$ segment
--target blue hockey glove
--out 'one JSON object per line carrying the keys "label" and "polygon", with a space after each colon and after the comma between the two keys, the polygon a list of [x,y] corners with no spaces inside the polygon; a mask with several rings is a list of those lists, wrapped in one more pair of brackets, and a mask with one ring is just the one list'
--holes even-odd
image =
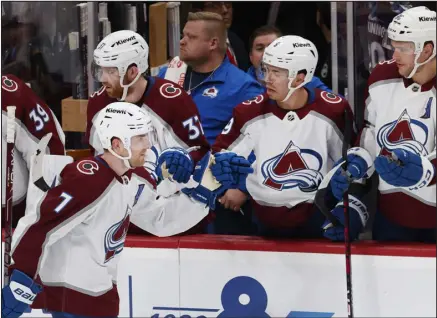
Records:
{"label": "blue hockey glove", "polygon": [[[347,171],[344,171],[343,168],[339,168],[332,177],[330,183],[332,192],[334,196],[337,200],[341,200],[344,193],[349,186],[351,182],[362,178],[369,174],[369,169],[372,165],[372,160],[369,153],[364,149],[357,147],[355,147],[348,150],[347,160],[348,162]],[[337,167],[344,159],[340,159],[335,164]]]}
{"label": "blue hockey glove", "polygon": [[29,307],[32,304],[38,293],[42,292],[42,287],[34,282],[32,279],[22,272],[18,270],[13,270],[9,285],[5,286],[2,290],[2,318],[6,317],[11,318],[20,317]]}
{"label": "blue hockey glove", "polygon": [[189,180],[194,168],[194,163],[188,152],[184,148],[172,147],[168,148],[162,152],[158,159],[156,171],[159,178],[164,180],[165,176],[163,174],[162,164],[165,163],[165,168],[167,169],[173,180],[179,183],[187,183]]}
{"label": "blue hockey glove", "polygon": [[239,189],[242,191],[247,193],[246,184],[247,175],[254,172],[249,161],[243,157],[231,152],[223,152],[215,154],[215,164],[211,168],[213,175],[220,181],[218,177],[220,173],[223,169],[230,169],[233,179],[232,183],[231,188]]}
{"label": "blue hockey glove", "polygon": [[[350,220],[349,236],[351,241],[358,239],[359,234],[361,233],[366,224],[369,217],[366,206],[359,200],[355,197],[349,194],[349,222]],[[344,224],[345,222],[343,201],[340,201],[336,206],[331,212],[341,225],[335,227],[329,220],[326,220],[322,226],[322,228],[324,231],[324,236],[329,239],[333,241],[344,241]]]}
{"label": "blue hockey glove", "polygon": [[391,157],[379,155],[375,160],[375,168],[380,177],[386,182],[391,185],[399,187],[407,187],[411,190],[415,190],[427,186],[433,178],[435,174],[435,168],[429,160],[425,157],[403,149],[394,149]]}
{"label": "blue hockey glove", "polygon": [[229,189],[233,181],[232,175],[229,167],[224,167],[229,169],[222,169],[216,178],[213,175],[210,168],[213,164],[214,160],[214,156],[209,151],[197,164],[194,170],[193,179],[198,183],[198,186],[194,188],[183,188],[181,191],[194,199],[207,205],[213,210],[215,209],[215,204],[218,197],[228,189]]}

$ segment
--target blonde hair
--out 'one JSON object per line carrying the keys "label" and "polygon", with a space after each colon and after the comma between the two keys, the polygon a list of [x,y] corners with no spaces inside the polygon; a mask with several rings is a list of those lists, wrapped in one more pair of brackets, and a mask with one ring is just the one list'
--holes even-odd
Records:
{"label": "blonde hair", "polygon": [[225,24],[224,24],[222,16],[216,13],[203,11],[197,12],[189,12],[187,21],[206,21],[206,30],[211,38],[215,36],[218,37],[219,43],[219,48],[221,53],[225,54],[227,49],[227,29]]}

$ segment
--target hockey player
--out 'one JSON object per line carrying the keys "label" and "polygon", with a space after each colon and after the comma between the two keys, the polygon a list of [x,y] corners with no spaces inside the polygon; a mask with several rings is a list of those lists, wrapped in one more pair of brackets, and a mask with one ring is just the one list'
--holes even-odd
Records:
{"label": "hockey player", "polygon": [[435,94],[436,80],[436,13],[423,6],[409,9],[396,16],[388,27],[388,36],[394,49],[393,59],[379,63],[372,72],[368,82],[365,115],[365,126],[361,133],[359,145],[367,151],[367,155],[361,156],[353,153],[349,155],[348,176],[340,170],[332,177],[331,184],[332,192],[339,199],[349,182],[365,177],[373,164],[379,176],[378,197],[378,205],[373,226],[373,239],[382,240],[435,242],[436,212],[436,190],[435,186],[436,172],[436,98]]}
{"label": "hockey player", "polygon": [[[143,167],[146,151],[150,146],[154,132],[150,116],[141,108],[129,103],[115,102],[104,108],[95,122],[97,135],[104,150],[101,156],[87,158],[67,165],[61,172],[59,184],[48,191],[40,202],[36,212],[22,218],[14,234],[12,248],[13,257],[11,283],[2,289],[2,317],[19,317],[36,298],[35,308],[45,308],[51,312],[53,317],[97,316],[116,317],[119,311],[119,301],[116,284],[118,263],[130,221],[147,231],[158,236],[169,236],[185,231],[207,216],[210,203],[219,192],[225,189],[223,185],[216,186],[213,192],[206,179],[206,170],[209,160],[209,153],[198,163],[194,176],[195,187],[166,198],[158,197],[155,188],[155,182]],[[214,164],[212,170],[217,180],[224,180],[230,175],[222,170],[220,165]],[[235,172],[234,177],[245,177]]]}
{"label": "hockey player", "polygon": [[317,89],[313,90],[304,87],[312,78],[317,64],[318,56],[317,50],[313,43],[298,36],[283,36],[272,42],[265,50],[263,60],[267,92],[237,106],[233,113],[233,117],[223,131],[213,146],[213,151],[229,150],[246,157],[254,150],[256,160],[252,166],[256,172],[248,176],[247,181],[238,183],[240,192],[251,196],[255,214],[261,235],[274,235],[313,238],[322,236],[321,226],[324,220],[323,215],[315,209],[313,202],[316,191],[323,177],[341,156],[342,144],[342,134],[345,124],[345,110],[352,121],[352,114],[348,102],[335,94]]}
{"label": "hockey player", "polygon": [[[17,221],[24,215],[25,205],[18,203],[24,202],[28,186],[30,164],[32,156],[36,150],[39,140],[48,133],[52,133],[52,137],[48,147],[50,154],[59,155],[65,155],[65,136],[55,116],[51,110],[42,99],[37,96],[25,83],[15,76],[10,74],[4,74],[1,79],[2,95],[1,99],[2,111],[2,193],[5,193],[6,182],[6,140],[7,106],[15,106],[16,135],[15,140],[14,163],[13,204],[15,205],[13,219],[13,226],[15,226]],[[2,196],[2,208],[5,204],[5,196]],[[4,221],[5,214],[2,212],[2,225]]]}
{"label": "hockey player", "polygon": [[[93,73],[95,78],[104,85],[89,98],[87,112],[87,139],[91,148],[95,150],[96,154],[101,154],[103,150],[96,133],[95,120],[100,110],[110,103],[119,100],[136,104],[146,110],[151,118],[153,127],[156,131],[157,141],[152,151],[148,151],[147,158],[147,167],[150,172],[155,173],[157,154],[165,149],[170,148],[175,151],[167,151],[167,166],[171,173],[175,172],[170,160],[183,160],[186,164],[179,167],[180,171],[173,175],[175,181],[186,183],[194,168],[194,164],[200,160],[210,148],[203,132],[198,111],[195,104],[182,88],[172,82],[155,77],[143,77],[148,68],[148,43],[138,34],[129,30],[123,30],[109,34],[99,43],[94,51]],[[185,156],[176,148],[188,148],[198,147]]]}

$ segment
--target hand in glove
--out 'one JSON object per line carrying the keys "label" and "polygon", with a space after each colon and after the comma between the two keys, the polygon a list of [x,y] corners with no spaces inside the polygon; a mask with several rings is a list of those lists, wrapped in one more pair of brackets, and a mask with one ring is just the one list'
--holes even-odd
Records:
{"label": "hand in glove", "polygon": [[[351,241],[356,240],[366,224],[369,217],[366,206],[359,200],[355,197],[349,194],[349,219],[350,223],[349,232],[349,236]],[[331,212],[340,224],[338,226],[334,226],[329,220],[326,220],[322,227],[325,237],[334,241],[344,241],[344,227],[345,221],[343,200],[342,202],[341,200]]]}
{"label": "hand in glove", "polygon": [[394,149],[391,157],[379,155],[375,160],[375,168],[380,177],[386,182],[391,185],[399,187],[408,187],[410,190],[422,188],[428,185],[435,175],[435,168],[427,158],[403,149]]}

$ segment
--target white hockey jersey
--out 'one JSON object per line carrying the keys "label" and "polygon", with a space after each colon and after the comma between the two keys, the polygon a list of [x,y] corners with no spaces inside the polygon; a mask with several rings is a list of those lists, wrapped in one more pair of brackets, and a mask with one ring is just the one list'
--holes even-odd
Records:
{"label": "white hockey jersey", "polygon": [[255,202],[254,209],[258,218],[265,226],[273,228],[287,228],[297,226],[305,222],[314,210],[312,204],[319,185],[325,175],[341,157],[346,109],[351,126],[353,117],[348,102],[337,95],[317,89],[309,92],[309,101],[304,107],[295,111],[288,111],[281,108],[265,94],[238,105],[234,110],[233,117],[217,140],[213,147],[213,151],[230,150],[247,158],[253,150],[257,160],[253,163],[254,173],[248,176],[246,184],[249,193]]}
{"label": "white hockey jersey", "polygon": [[[365,127],[360,135],[360,146],[368,150],[374,158],[379,155],[387,155],[396,148],[403,148],[422,156],[426,156],[436,166],[436,77],[422,86],[401,76],[394,60],[388,60],[380,63],[373,71],[369,79],[366,100],[365,117]],[[414,228],[434,228],[436,223],[436,191],[435,180],[427,187],[416,190],[391,186],[379,177],[379,188],[378,209],[391,220],[403,226]]]}
{"label": "white hockey jersey", "polygon": [[[25,198],[28,185],[30,164],[31,157],[35,152],[37,148],[39,140],[48,133],[52,133],[52,137],[48,146],[50,154],[59,155],[65,155],[65,137],[60,125],[50,108],[25,83],[13,75],[7,74],[2,77],[1,83],[2,89],[1,105],[2,103],[2,193],[5,193],[6,185],[6,144],[7,106],[16,106],[15,117],[15,142],[14,165],[13,204],[17,204]],[[20,211],[14,210],[15,217],[24,215],[24,210]],[[2,207],[5,203],[5,196],[2,196]]]}
{"label": "white hockey jersey", "polygon": [[160,236],[169,236],[186,231],[203,219],[210,210],[204,205],[181,193],[165,198],[157,198],[154,181],[143,167],[131,170],[121,177],[117,175],[101,157],[91,157],[68,165],[61,171],[61,184],[49,190],[37,206],[37,211],[22,218],[17,227],[13,237],[12,248],[13,268],[19,269],[31,277],[41,281],[44,287],[43,292],[37,296],[33,308],[46,308],[52,311],[61,311],[84,316],[118,316],[119,303],[116,285],[117,266],[124,244],[130,221],[147,232]]}

